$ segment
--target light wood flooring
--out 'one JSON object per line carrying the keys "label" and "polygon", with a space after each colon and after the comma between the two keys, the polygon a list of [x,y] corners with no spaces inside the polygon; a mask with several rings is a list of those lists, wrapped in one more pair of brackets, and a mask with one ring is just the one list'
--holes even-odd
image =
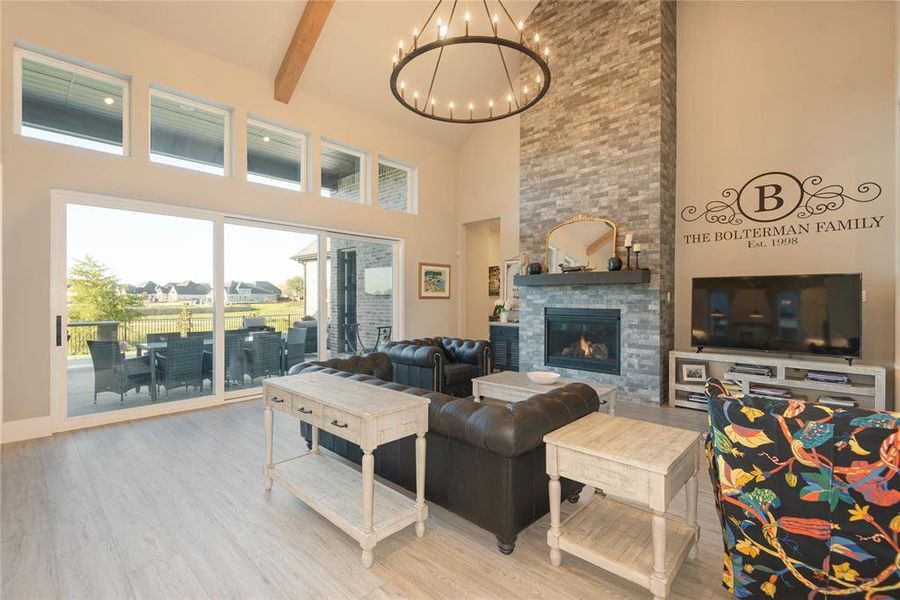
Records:
{"label": "light wood flooring", "polygon": [[[432,504],[425,538],[416,539],[412,526],[377,545],[372,569],[361,568],[359,545],[278,486],[267,494],[262,487],[263,434],[262,403],[255,401],[70,433],[3,446],[0,521],[1,598],[151,598],[534,598],[649,599],[649,592],[565,553],[561,568],[550,566],[546,541],[549,515],[522,532],[515,552],[507,557],[497,552],[493,535]],[[699,559],[687,562],[675,582],[671,599],[698,600],[729,597],[720,586],[722,545],[708,477],[701,472],[699,520],[702,529]],[[616,413],[699,430],[706,426],[703,412],[620,403]],[[305,450],[293,419],[276,413],[275,460],[282,460]],[[672,513],[684,515],[683,493],[673,501]],[[572,509],[564,502],[563,517]]]}

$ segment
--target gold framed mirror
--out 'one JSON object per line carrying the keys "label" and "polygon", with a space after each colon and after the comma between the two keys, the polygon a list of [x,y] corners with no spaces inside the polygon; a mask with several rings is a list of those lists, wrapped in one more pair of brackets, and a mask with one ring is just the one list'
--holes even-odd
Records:
{"label": "gold framed mirror", "polygon": [[562,272],[562,265],[569,267],[587,266],[594,271],[607,271],[607,263],[610,258],[617,255],[617,226],[612,220],[581,214],[551,228],[545,237],[545,262],[548,274]]}

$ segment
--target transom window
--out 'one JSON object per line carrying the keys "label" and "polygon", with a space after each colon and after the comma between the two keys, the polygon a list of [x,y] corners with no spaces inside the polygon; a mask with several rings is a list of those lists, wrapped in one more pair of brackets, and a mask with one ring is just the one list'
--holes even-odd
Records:
{"label": "transom window", "polygon": [[264,184],[302,192],[305,188],[306,174],[305,162],[306,158],[307,136],[284,127],[274,125],[258,119],[250,118],[247,124],[247,181]]}
{"label": "transom window", "polygon": [[364,152],[341,144],[323,139],[320,148],[321,172],[321,196],[329,198],[334,198],[350,202],[361,203],[367,203],[367,190],[366,179],[368,155]]}
{"label": "transom window", "polygon": [[17,91],[15,99],[15,131],[24,136],[120,155],[127,154],[127,117],[129,80],[21,48],[16,48],[14,57]]}
{"label": "transom window", "polygon": [[218,175],[225,175],[229,170],[230,112],[223,108],[171,93],[151,88],[150,95],[150,112],[151,130],[150,159],[154,162],[172,165]]}
{"label": "transom window", "polygon": [[416,168],[381,156],[378,162],[378,203],[380,207],[394,211],[416,213],[416,197],[417,177]]}

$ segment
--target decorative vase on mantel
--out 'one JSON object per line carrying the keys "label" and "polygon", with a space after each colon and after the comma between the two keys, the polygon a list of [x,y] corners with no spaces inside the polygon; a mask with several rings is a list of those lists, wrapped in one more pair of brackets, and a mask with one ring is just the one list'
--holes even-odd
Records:
{"label": "decorative vase on mantel", "polygon": [[508,319],[509,311],[501,310],[499,316],[499,322],[502,323],[508,323]]}

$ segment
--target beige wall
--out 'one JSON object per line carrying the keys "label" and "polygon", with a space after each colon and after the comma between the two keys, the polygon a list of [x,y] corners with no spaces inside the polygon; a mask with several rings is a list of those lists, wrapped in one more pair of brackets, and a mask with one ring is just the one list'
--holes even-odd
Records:
{"label": "beige wall", "polygon": [[[855,196],[858,184],[872,180],[885,188],[880,198],[866,205],[848,201],[842,209],[806,221],[885,216],[880,229],[799,235],[797,245],[774,247],[769,237],[765,248],[749,248],[745,241],[686,244],[684,234],[743,228],[754,223],[729,228],[700,222],[687,224],[676,216],[676,348],[690,347],[690,278],[699,276],[823,272],[861,272],[868,299],[863,309],[863,361],[888,366],[894,363],[895,219],[895,90],[894,3],[877,2],[680,2],[678,6],[678,135],[677,210],[719,199],[724,188],[739,187],[754,176],[769,171],[786,171],[801,178],[820,174],[824,184],[839,184]],[[804,223],[794,214],[778,224]]]}
{"label": "beige wall", "polygon": [[[457,152],[298,91],[289,106],[272,100],[272,81],[207,55],[144,32],[70,3],[2,3],[2,104],[9,107],[12,93],[11,67],[13,42],[18,39],[132,75],[131,130],[132,156],[121,158],[12,135],[12,114],[3,113],[3,204],[4,371],[9,375],[4,382],[4,421],[46,416],[50,409],[48,374],[49,357],[50,189],[57,187],[288,221],[303,224],[399,237],[405,239],[405,333],[410,336],[458,333],[458,294],[449,300],[417,300],[416,274],[418,261],[453,263],[458,241],[458,175]],[[313,190],[318,184],[318,139],[322,135],[367,149],[376,158],[379,153],[419,166],[419,215],[408,215],[318,198],[317,194],[299,194],[245,182],[245,116],[250,113],[311,131]],[[233,150],[234,176],[222,178],[150,163],[148,159],[148,83],[160,84],[234,107]]]}
{"label": "beige wall", "polygon": [[[500,223],[500,258],[499,263],[502,267],[503,260],[516,256],[519,251],[519,223],[518,202],[519,180],[519,118],[517,116],[492,123],[477,125],[459,152],[459,209],[460,221],[463,225],[460,229],[460,248],[467,248],[465,224],[497,219]],[[480,303],[470,306],[464,302],[460,307],[460,322],[466,324],[466,337],[470,328],[469,324],[484,320],[483,331],[487,332],[487,318]],[[464,271],[467,267],[468,260],[464,257],[460,264]],[[462,279],[466,284],[470,279],[467,273]],[[475,273],[471,278],[477,281],[479,274]]]}
{"label": "beige wall", "polygon": [[465,248],[465,315],[463,337],[471,339],[488,339],[489,333],[488,318],[493,312],[494,303],[500,296],[488,296],[488,267],[493,266],[501,266],[501,280],[503,259],[500,248],[501,238],[501,222],[498,218],[491,220],[465,224],[466,243]]}

